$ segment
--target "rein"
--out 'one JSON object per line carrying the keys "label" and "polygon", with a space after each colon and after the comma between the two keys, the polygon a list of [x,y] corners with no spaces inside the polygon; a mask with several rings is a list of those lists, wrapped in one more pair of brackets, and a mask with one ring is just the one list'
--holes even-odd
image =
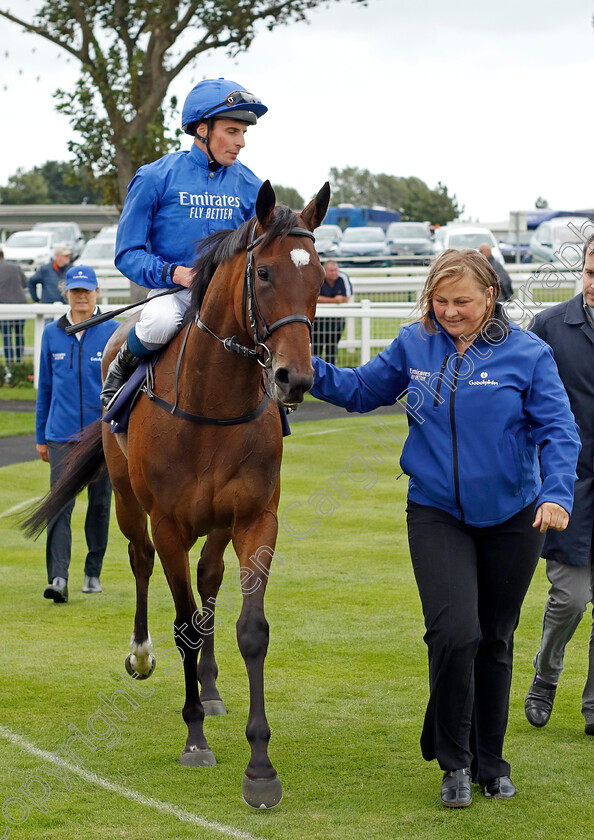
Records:
{"label": "rein", "polygon": [[[262,315],[257,299],[254,286],[253,251],[265,237],[265,233],[256,238],[255,233],[257,222],[255,221],[252,230],[250,243],[247,247],[247,254],[242,297],[243,327],[247,333],[246,312],[246,304],[255,347],[250,348],[240,344],[236,337],[221,338],[202,322],[198,313],[193,320],[199,328],[219,341],[227,351],[248,358],[253,358],[263,369],[269,369],[272,362],[270,351],[265,342],[274,331],[287,324],[295,322],[306,322],[311,336],[312,324],[307,316],[297,313],[279,319],[269,326]],[[259,405],[251,412],[232,418],[209,418],[187,412],[178,407],[179,371],[192,323],[189,322],[177,360],[175,376],[175,403],[171,404],[154,394],[148,375],[143,390],[149,399],[172,415],[199,424],[225,426],[238,425],[252,421],[261,415],[267,407],[271,395],[264,386],[264,395]],[[315,241],[314,234],[305,228],[295,227],[288,232],[287,236],[305,236]],[[263,335],[259,335],[256,313],[263,326]]]}

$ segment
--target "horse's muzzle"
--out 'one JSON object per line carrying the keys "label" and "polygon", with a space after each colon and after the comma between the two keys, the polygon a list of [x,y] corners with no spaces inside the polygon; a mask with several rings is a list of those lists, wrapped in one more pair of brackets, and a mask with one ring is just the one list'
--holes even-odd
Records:
{"label": "horse's muzzle", "polygon": [[273,378],[274,384],[274,389],[272,396],[279,405],[290,406],[302,403],[304,394],[312,387],[314,380],[314,372],[312,367],[305,373],[294,369],[290,367],[280,367],[274,370]]}

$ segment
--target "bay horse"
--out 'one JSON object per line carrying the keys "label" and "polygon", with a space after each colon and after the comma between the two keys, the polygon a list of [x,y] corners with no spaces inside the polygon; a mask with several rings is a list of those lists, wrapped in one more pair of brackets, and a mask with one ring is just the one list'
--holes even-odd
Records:
{"label": "bay horse", "polygon": [[[65,502],[92,480],[105,461],[112,481],[119,527],[129,542],[128,552],[136,583],[136,614],[126,670],[137,678],[149,677],[155,666],[147,620],[147,592],[157,549],[175,604],[174,638],[184,663],[185,701],[182,713],[189,733],[179,762],[190,767],[217,764],[203,732],[204,715],[226,713],[216,685],[218,670],[214,652],[214,606],[224,573],[223,553],[230,540],[239,559],[242,606],[236,626],[238,644],[245,662],[249,681],[250,701],[246,733],[252,753],[242,783],[243,799],[254,808],[270,808],[282,800],[282,785],[268,755],[269,727],[265,714],[263,670],[270,632],[264,613],[264,594],[276,543],[282,445],[281,409],[298,404],[313,382],[310,348],[311,324],[324,275],[311,234],[325,216],[331,192],[327,183],[300,214],[279,205],[269,182],[264,182],[257,197],[256,216],[235,230],[220,231],[205,239],[205,250],[195,266],[191,306],[182,329],[162,353],[154,367],[152,386],[139,398],[130,415],[127,437],[127,457],[106,423],[99,421],[88,427],[62,479],[24,524],[29,533],[38,533]],[[197,585],[203,611],[198,611],[192,587],[188,553],[198,538],[207,535],[197,567]],[[103,354],[103,376],[128,332],[130,321],[113,334]],[[148,533],[147,514],[151,525],[152,543]]]}

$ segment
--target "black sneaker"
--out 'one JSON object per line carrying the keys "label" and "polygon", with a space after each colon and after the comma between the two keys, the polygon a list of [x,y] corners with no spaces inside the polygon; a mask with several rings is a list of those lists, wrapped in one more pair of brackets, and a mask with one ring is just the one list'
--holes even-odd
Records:
{"label": "black sneaker", "polygon": [[53,599],[55,603],[64,603],[68,602],[68,589],[66,579],[59,577],[55,577],[50,585],[48,585],[44,591],[44,597],[48,599]]}

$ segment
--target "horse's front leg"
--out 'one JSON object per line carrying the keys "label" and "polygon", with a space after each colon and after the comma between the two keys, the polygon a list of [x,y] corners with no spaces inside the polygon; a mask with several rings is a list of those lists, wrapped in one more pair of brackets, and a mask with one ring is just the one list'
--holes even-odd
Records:
{"label": "horse's front leg", "polygon": [[201,686],[200,699],[206,715],[225,715],[226,710],[216,685],[218,670],[214,650],[215,610],[216,600],[222,581],[224,569],[223,553],[231,538],[230,529],[212,532],[208,537],[202,549],[197,569],[197,583],[202,605],[203,618],[201,624],[203,639],[198,665],[198,679]]}
{"label": "horse's front leg", "polygon": [[159,555],[175,603],[176,615],[174,626],[174,638],[183,661],[185,682],[185,701],[182,714],[188,729],[188,734],[185,747],[180,758],[180,764],[187,766],[212,766],[216,764],[215,758],[206,740],[203,730],[204,711],[199,697],[197,673],[197,661],[199,651],[204,641],[204,635],[201,627],[202,617],[197,608],[192,589],[187,546],[183,542],[177,524],[158,511],[151,511],[151,520],[155,547]]}
{"label": "horse's front leg", "polygon": [[246,665],[249,680],[250,702],[246,733],[251,749],[251,756],[244,775],[242,789],[244,801],[253,808],[272,808],[282,800],[282,785],[268,755],[268,744],[270,737],[270,730],[265,712],[263,677],[264,662],[267,651],[269,638],[269,627],[264,614],[264,595],[275,546],[278,526],[275,512],[267,510],[256,521],[242,527],[235,527],[233,534],[233,543],[240,562],[240,577],[243,600],[242,609],[236,625],[238,644]]}

